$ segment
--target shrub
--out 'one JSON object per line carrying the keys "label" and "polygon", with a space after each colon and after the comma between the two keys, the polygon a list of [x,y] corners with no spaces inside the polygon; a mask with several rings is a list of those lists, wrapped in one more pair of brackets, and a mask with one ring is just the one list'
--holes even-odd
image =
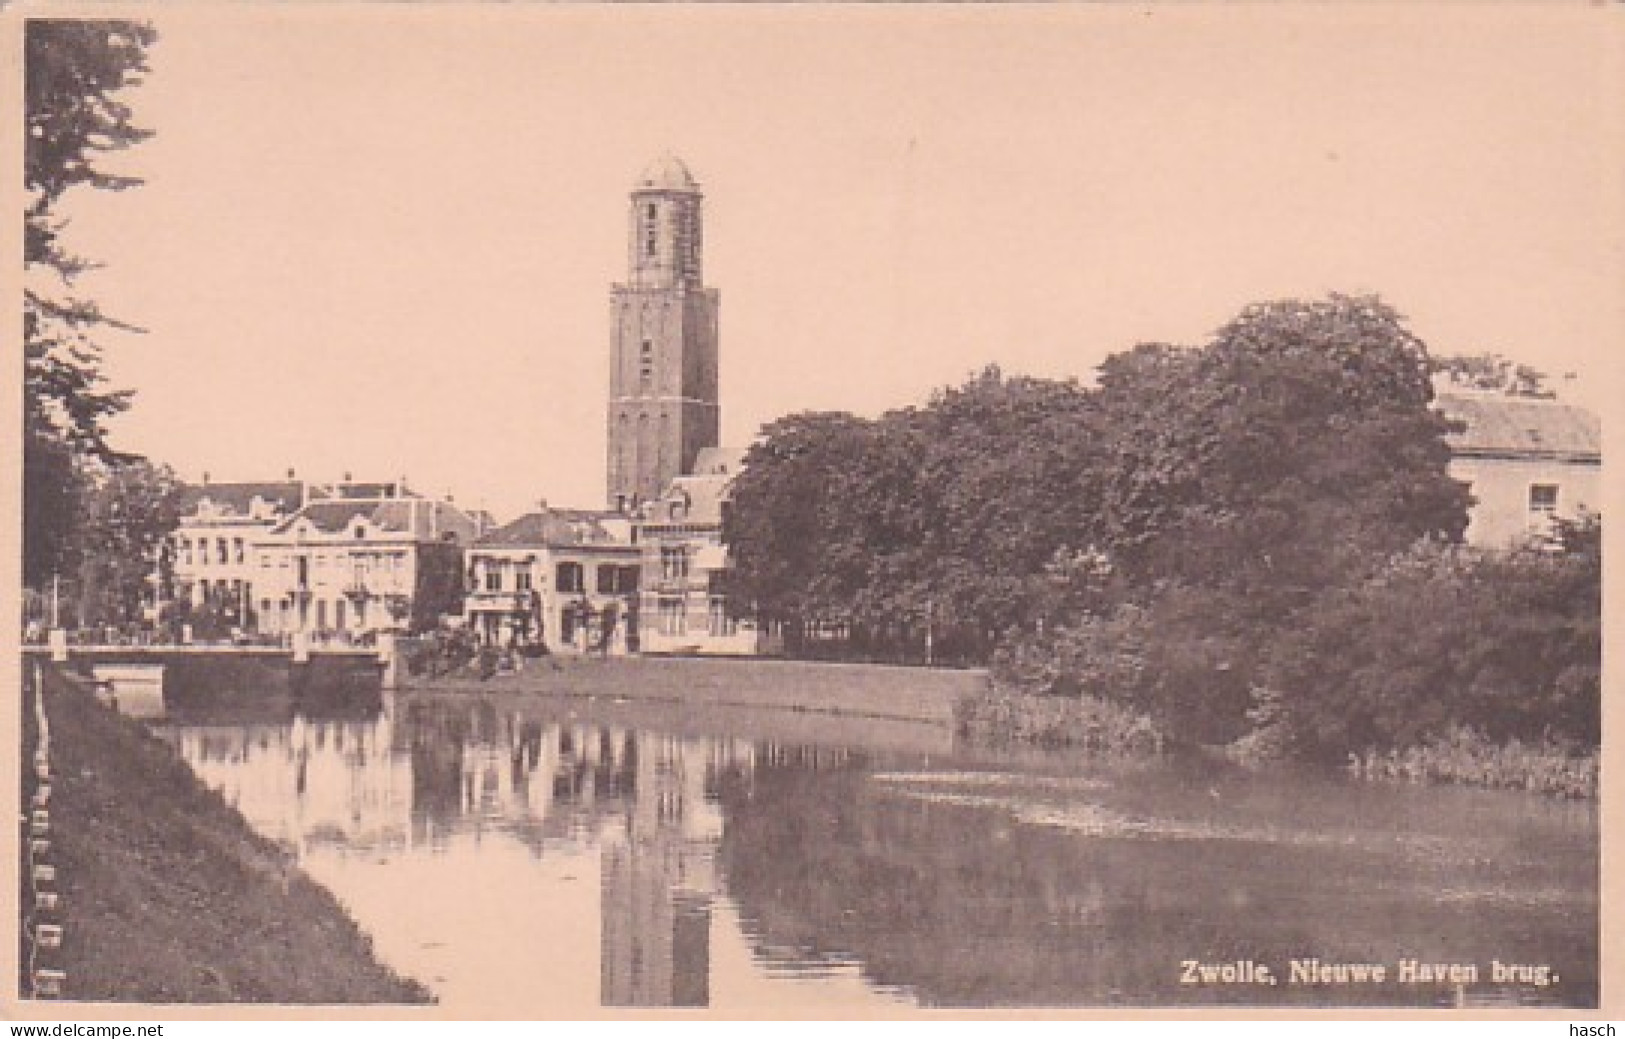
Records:
{"label": "shrub", "polygon": [[1148,606],[1125,602],[1105,614],[1089,615],[1047,633],[1008,644],[994,659],[994,681],[1017,691],[1043,696],[1084,697],[1116,705],[1151,719],[1162,733],[1180,742],[1225,743],[1246,732],[1254,639],[1232,621],[1236,613],[1224,594],[1186,587],[1171,588]]}
{"label": "shrub", "polygon": [[1532,550],[1508,554],[1490,554],[1431,544],[1402,555],[1364,582],[1326,592],[1271,644],[1264,671],[1269,688],[1280,690],[1281,706],[1302,754],[1336,761],[1372,747],[1401,749],[1432,744],[1465,725],[1493,741],[1538,741],[1549,737],[1595,746],[1600,733],[1600,558]]}
{"label": "shrub", "polygon": [[1512,788],[1576,798],[1596,798],[1601,754],[1596,749],[1586,750],[1568,742],[1547,738],[1529,744],[1516,739],[1498,744],[1468,726],[1454,725],[1439,736],[1410,747],[1351,755],[1349,770],[1362,778],[1402,780],[1413,782],[1450,782],[1502,788]]}
{"label": "shrub", "polygon": [[1148,717],[1119,705],[1088,696],[1074,697],[1034,695],[989,683],[988,689],[964,697],[954,705],[957,728],[961,733],[972,738],[995,743],[1018,742],[1054,748],[1075,748],[1106,755],[1139,755],[1157,753],[1163,749],[1164,738]]}

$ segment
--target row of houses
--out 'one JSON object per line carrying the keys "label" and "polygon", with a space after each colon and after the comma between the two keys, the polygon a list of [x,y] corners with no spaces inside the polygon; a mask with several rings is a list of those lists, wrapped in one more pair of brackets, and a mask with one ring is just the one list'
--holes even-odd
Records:
{"label": "row of houses", "polygon": [[773,647],[763,631],[729,615],[720,584],[727,557],[721,542],[722,511],[736,465],[726,453],[712,448],[660,498],[628,512],[554,508],[545,503],[501,526],[489,514],[417,493],[404,482],[316,484],[290,477],[281,482],[203,483],[184,489],[180,524],[171,539],[166,598],[181,603],[194,628],[281,638],[301,633],[320,639],[361,642],[382,631],[428,631],[450,614],[489,645],[540,644],[561,652],[758,654]]}

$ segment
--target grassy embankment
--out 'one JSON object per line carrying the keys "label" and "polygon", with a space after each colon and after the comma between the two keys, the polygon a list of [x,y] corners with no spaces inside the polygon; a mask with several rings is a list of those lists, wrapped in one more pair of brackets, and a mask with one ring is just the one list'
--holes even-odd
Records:
{"label": "grassy embankment", "polygon": [[52,856],[58,866],[65,930],[61,961],[68,974],[65,996],[77,1000],[152,1002],[423,1003],[432,999],[423,986],[398,976],[374,958],[369,941],[330,894],[305,876],[282,849],[253,833],[237,811],[199,783],[171,749],[138,724],[100,705],[84,687],[48,670],[45,701],[52,732]]}

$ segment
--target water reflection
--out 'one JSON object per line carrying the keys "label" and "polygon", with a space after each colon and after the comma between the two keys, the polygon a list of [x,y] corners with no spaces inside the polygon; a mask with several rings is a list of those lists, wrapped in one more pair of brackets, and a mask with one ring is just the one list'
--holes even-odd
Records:
{"label": "water reflection", "polygon": [[[1527,1002],[1593,1006],[1596,1000],[1597,840],[1594,808],[1498,792],[1385,787],[1313,778],[1155,768],[1104,770],[850,746],[808,746],[725,734],[677,736],[610,721],[566,703],[391,697],[374,718],[213,725],[198,717],[166,728],[183,757],[261,831],[296,850],[310,871],[352,908],[384,957],[462,1009],[544,1016],[591,1005],[853,1013],[896,1002],[930,1006],[1060,1006],[1213,1004],[1436,1005]],[[1385,984],[1285,985],[1291,960],[1389,963]],[[1271,964],[1283,985],[1183,983],[1184,960]],[[1392,976],[1403,959],[1478,964],[1480,984],[1397,983]],[[1490,984],[1492,961],[1553,965],[1550,986]]]}

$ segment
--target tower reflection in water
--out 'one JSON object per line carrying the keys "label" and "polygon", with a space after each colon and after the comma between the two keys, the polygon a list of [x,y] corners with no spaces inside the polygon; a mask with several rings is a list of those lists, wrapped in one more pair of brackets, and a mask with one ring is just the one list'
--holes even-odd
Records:
{"label": "tower reflection in water", "polygon": [[601,874],[600,997],[603,1005],[620,1007],[707,1006],[710,998],[712,906],[720,894],[716,862],[724,822],[719,801],[724,784],[747,785],[758,754],[752,742],[731,738],[685,738],[496,709],[484,703],[390,700],[375,717],[359,720],[300,717],[274,723],[172,724],[162,730],[199,777],[238,809],[258,831],[302,857],[321,850],[347,855],[431,855],[497,838],[517,840],[537,855],[597,853]]}

